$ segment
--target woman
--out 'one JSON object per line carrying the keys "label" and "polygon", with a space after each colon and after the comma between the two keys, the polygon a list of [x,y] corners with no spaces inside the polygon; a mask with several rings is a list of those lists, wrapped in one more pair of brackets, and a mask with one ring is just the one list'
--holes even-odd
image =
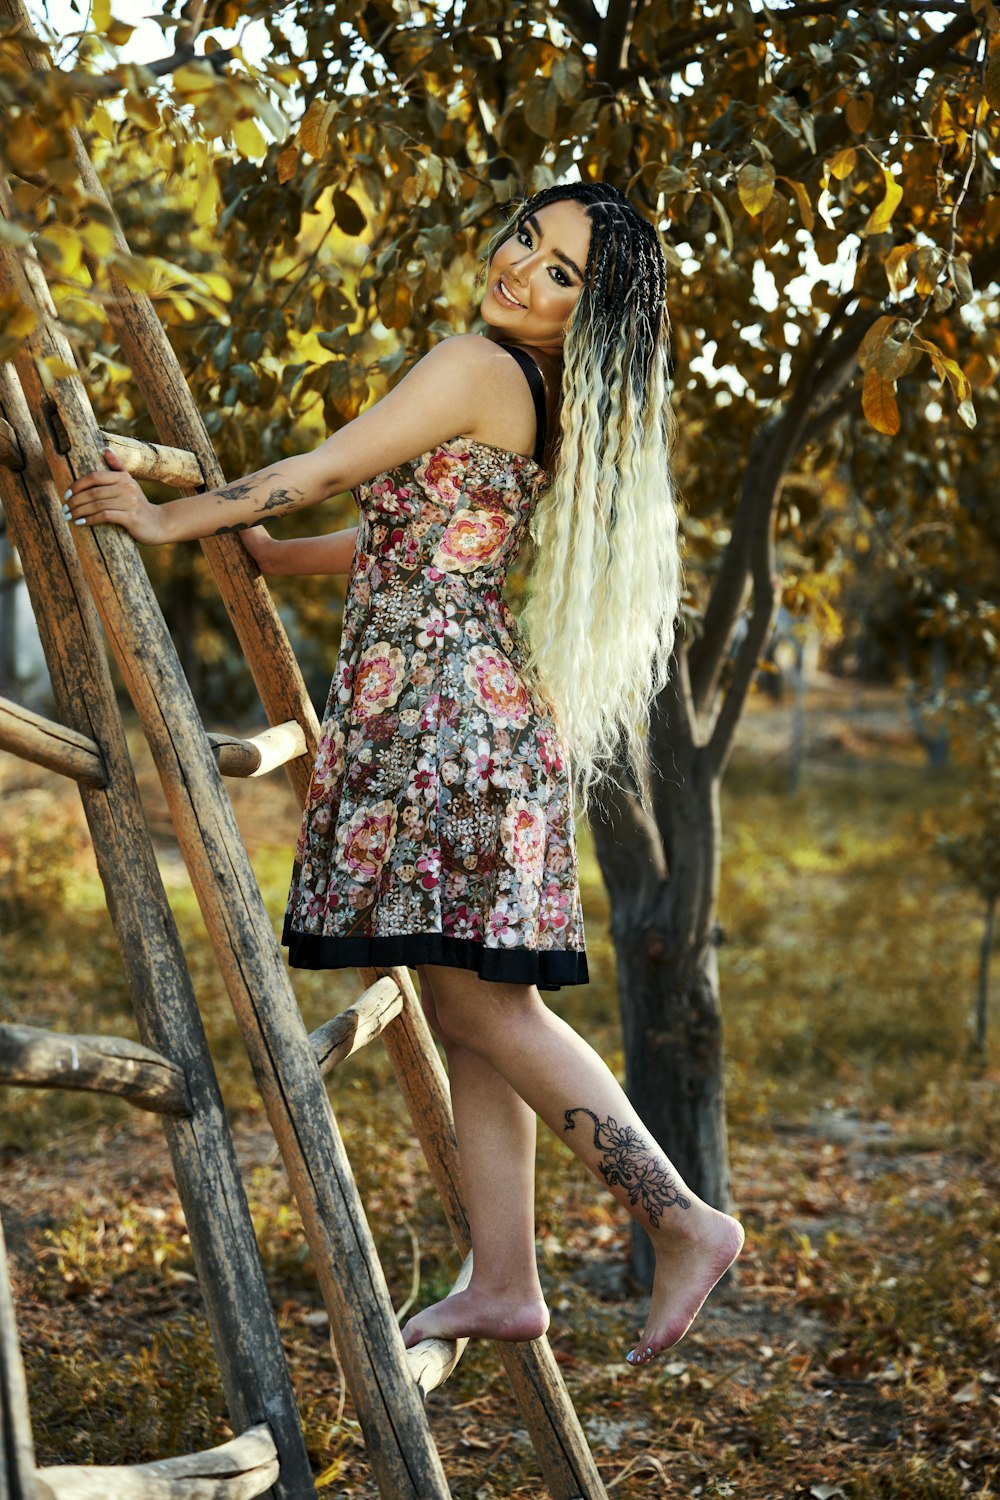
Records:
{"label": "woman", "polygon": [[[666,681],[679,593],[676,511],[669,479],[665,262],[654,230],[614,187],[571,183],[529,197],[492,245],[482,312],[490,336],[456,335],[433,348],[386,397],[311,453],[283,460],[222,489],[152,507],[109,450],[111,469],[80,478],[67,493],[66,516],[77,524],[120,523],[140,542],[165,542],[238,531],[265,573],[350,573],[342,641],[296,855],[283,935],[293,967],[406,964],[418,970],[423,1007],[446,1052],[474,1253],[470,1287],[420,1312],[403,1329],[407,1346],[429,1336],[534,1339],[549,1325],[535,1262],[533,1202],[536,1114],[561,1136],[650,1235],[657,1255],[653,1294],[643,1334],[625,1358],[643,1364],[678,1341],[743,1245],[742,1226],[698,1199],[645,1129],[605,1062],[543,1003],[539,991],[588,980],[571,797],[610,769],[620,746],[642,787],[643,734],[652,698]],[[259,523],[350,489],[357,493],[360,526],[329,536],[275,541]],[[520,629],[500,596],[506,568],[530,531],[536,553]]]}

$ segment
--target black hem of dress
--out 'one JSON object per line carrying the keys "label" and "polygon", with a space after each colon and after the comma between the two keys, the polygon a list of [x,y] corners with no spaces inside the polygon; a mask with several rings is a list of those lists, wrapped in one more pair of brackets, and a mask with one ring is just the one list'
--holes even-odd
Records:
{"label": "black hem of dress", "polygon": [[476,940],[450,937],[439,933],[422,933],[393,936],[326,936],[293,930],[290,917],[286,916],[281,941],[288,949],[289,967],[307,969],[354,967],[411,967],[427,963],[475,971],[482,980],[519,984],[535,984],[539,990],[554,991],[568,985],[589,983],[586,950],[544,950],[488,947]]}

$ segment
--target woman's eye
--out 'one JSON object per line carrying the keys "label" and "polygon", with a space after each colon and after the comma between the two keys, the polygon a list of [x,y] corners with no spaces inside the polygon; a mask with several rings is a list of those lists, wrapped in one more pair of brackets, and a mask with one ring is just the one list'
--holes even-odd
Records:
{"label": "woman's eye", "polygon": [[522,229],[518,234],[517,238],[523,243],[524,243],[530,247],[531,243],[531,238],[529,232]]}
{"label": "woman's eye", "polygon": [[559,278],[558,284],[567,288],[571,283],[565,274],[559,267],[552,268],[552,275]]}

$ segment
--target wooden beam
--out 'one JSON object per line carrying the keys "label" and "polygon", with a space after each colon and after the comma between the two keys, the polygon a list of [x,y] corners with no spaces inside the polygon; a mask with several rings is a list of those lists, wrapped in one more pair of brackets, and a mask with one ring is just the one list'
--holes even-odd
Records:
{"label": "wooden beam", "polygon": [[22,472],[25,466],[24,458],[17,440],[16,434],[10,423],[0,418],[0,465],[16,472]]}
{"label": "wooden beam", "polygon": [[[291,1500],[313,1493],[311,1467],[224,1107],[178,932],[168,903],[143,812],[95,608],[78,560],[74,531],[61,518],[62,491],[54,485],[24,393],[11,365],[0,365],[0,412],[16,429],[27,466],[22,476],[0,468],[0,494],[12,540],[18,550],[44,649],[59,719],[100,746],[109,775],[106,788],[79,787],[143,1043],[183,1067],[196,1109],[190,1119],[162,1117],[232,1423],[245,1430],[267,1420],[281,1457],[275,1496]],[[29,25],[22,7],[13,0],[0,0],[0,15],[11,15],[21,29]],[[0,249],[0,285],[8,261]]]}
{"label": "wooden beam", "polygon": [[156,482],[185,491],[195,491],[207,487],[197,457],[190,450],[158,444],[108,432],[100,432],[101,443],[110,447],[126,465],[131,475],[139,480]]}
{"label": "wooden beam", "polygon": [[62,1034],[30,1026],[0,1024],[0,1084],[97,1092],[117,1096],[144,1110],[183,1117],[193,1113],[184,1071],[163,1056],[127,1038]]}
{"label": "wooden beam", "polygon": [[268,1490],[278,1477],[279,1467],[274,1441],[268,1426],[261,1424],[220,1446],[202,1453],[131,1466],[51,1466],[36,1471],[41,1500],[250,1500]]}
{"label": "wooden beam", "polygon": [[99,747],[93,740],[65,726],[45,718],[5,698],[0,698],[0,748],[31,762],[55,771],[89,787],[105,787],[107,778]]}
{"label": "wooden beam", "polygon": [[304,730],[295,720],[269,728],[245,739],[214,733],[207,735],[221,775],[241,778],[260,777],[296,758],[308,754],[308,747]]}
{"label": "wooden beam", "polygon": [[[469,1342],[468,1338],[453,1340],[430,1338],[422,1341],[407,1351],[407,1361],[413,1378],[425,1397],[444,1382],[455,1369]],[[466,1258],[449,1294],[453,1295],[466,1289],[471,1281],[473,1262],[471,1252]]]}
{"label": "wooden beam", "polygon": [[13,1301],[10,1284],[3,1230],[0,1222],[0,1492],[6,1500],[39,1500],[39,1487],[36,1483],[34,1453],[25,1376],[21,1356]]}
{"label": "wooden beam", "polygon": [[322,1075],[326,1076],[336,1065],[380,1035],[403,1008],[403,998],[395,979],[387,977],[377,981],[366,990],[359,1000],[313,1032],[310,1041]]}

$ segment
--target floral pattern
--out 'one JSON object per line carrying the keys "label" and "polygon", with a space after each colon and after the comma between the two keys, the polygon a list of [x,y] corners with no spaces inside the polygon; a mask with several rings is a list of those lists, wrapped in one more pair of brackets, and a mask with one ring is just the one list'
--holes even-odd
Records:
{"label": "floral pattern", "polygon": [[522,637],[501,593],[508,566],[516,556],[546,476],[533,459],[466,439],[454,439],[362,485],[355,492],[360,514],[357,544],[348,584],[341,643],[297,846],[283,934],[294,967],[442,963],[474,970],[483,978],[555,988],[588,980],[579,883],[568,748],[558,731],[552,707],[525,678]]}

